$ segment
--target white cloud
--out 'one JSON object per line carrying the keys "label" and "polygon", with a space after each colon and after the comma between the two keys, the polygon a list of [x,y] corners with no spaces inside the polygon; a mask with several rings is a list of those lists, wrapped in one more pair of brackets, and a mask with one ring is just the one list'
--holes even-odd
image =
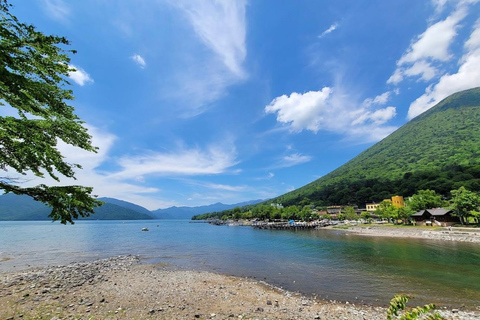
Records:
{"label": "white cloud", "polygon": [[310,130],[316,133],[320,128],[322,122],[325,109],[328,108],[327,101],[331,92],[331,88],[325,87],[319,91],[311,91],[301,94],[294,92],[289,96],[285,95],[276,98],[268,105],[265,108],[266,113],[277,113],[277,121],[283,123],[289,123],[292,130],[295,131],[301,131],[304,129]]}
{"label": "white cloud", "polygon": [[480,86],[480,22],[479,20],[469,38],[465,43],[464,47],[466,52],[465,53],[460,60],[460,65],[456,74],[446,74],[441,77],[437,84],[429,86],[426,90],[424,94],[414,101],[410,106],[408,113],[408,119],[411,119],[429,109],[446,97],[453,93],[475,87]]}
{"label": "white cloud", "polygon": [[85,85],[87,83],[91,83],[95,82],[93,80],[87,72],[81,68],[73,65],[69,65],[69,68],[74,69],[76,69],[74,71],[70,71],[68,75],[74,82],[81,86]]}
{"label": "white cloud", "polygon": [[402,65],[406,63],[413,63],[419,60],[429,58],[433,60],[446,61],[452,58],[452,56],[449,52],[449,48],[451,44],[456,36],[459,22],[465,18],[467,11],[464,7],[461,7],[443,21],[440,21],[430,26],[424,33],[419,36],[417,41],[413,43],[409,49],[401,58],[398,63],[398,65]]}
{"label": "white cloud", "polygon": [[333,24],[327,29],[318,36],[318,38],[322,38],[328,34],[336,30],[338,27],[339,26],[338,23],[335,23]]}
{"label": "white cloud", "polygon": [[[289,126],[290,130],[294,132],[299,132],[305,129],[316,133],[320,130],[323,130],[347,136],[350,139],[363,140],[362,142],[378,141],[397,128],[391,127],[385,127],[379,128],[379,126],[392,118],[396,115],[396,109],[393,107],[375,110],[371,110],[367,108],[358,106],[348,95],[342,94],[341,90],[328,87],[324,87],[321,91],[311,91],[303,94],[293,93],[289,96],[284,95],[276,98],[268,105],[264,108],[266,113],[276,113],[278,122]],[[388,99],[389,94],[385,93],[367,101],[370,107],[374,104],[378,104],[385,103]]]}
{"label": "white cloud", "polygon": [[423,60],[422,60],[415,62],[412,66],[404,70],[404,74],[407,76],[416,76],[420,75],[422,80],[428,81],[435,77],[437,73],[437,71],[433,66],[432,68],[431,64]]}
{"label": "white cloud", "polygon": [[[450,46],[457,35],[460,23],[466,16],[468,12],[464,1],[458,5],[456,10],[444,20],[435,23],[428,27],[410,46],[397,63],[397,67],[393,74],[386,82],[390,84],[398,84],[406,77],[421,76],[422,80],[428,81],[435,77],[438,73],[437,69],[432,64],[432,62],[445,62],[451,59],[453,56],[449,51]],[[446,1],[436,1],[437,9],[442,8]]]}
{"label": "white cloud", "polygon": [[390,97],[391,93],[390,90],[379,95],[372,99],[373,98],[368,98],[364,100],[363,104],[365,107],[369,107],[373,105],[383,105],[387,103]]}
{"label": "white cloud", "polygon": [[480,18],[476,23],[474,27],[474,29],[468,40],[465,42],[464,46],[468,53],[476,50],[480,48]]}
{"label": "white cloud", "polygon": [[385,123],[391,119],[396,116],[396,108],[390,105],[389,107],[377,110],[373,112],[367,111],[361,109],[360,116],[352,121],[352,125],[364,124],[369,121],[376,125],[380,125]]}
{"label": "white cloud", "polygon": [[146,63],[143,57],[137,54],[134,54],[131,58],[141,69],[145,68],[146,64]]}
{"label": "white cloud", "polygon": [[61,0],[43,0],[43,4],[44,4],[43,8],[46,13],[52,18],[58,21],[63,22],[67,22],[71,12],[70,11],[69,7]]}
{"label": "white cloud", "polygon": [[241,78],[245,77],[246,73],[243,69],[242,64],[246,56],[246,51],[245,40],[246,36],[245,19],[245,10],[246,2],[242,0],[229,0],[221,1],[203,0],[189,1],[176,1],[174,4],[182,9],[185,13],[193,27],[196,33],[203,43],[219,56],[221,60],[224,64],[232,73]]}
{"label": "white cloud", "polygon": [[403,81],[404,78],[403,73],[403,69],[401,68],[397,68],[387,81],[388,84],[392,84],[396,85],[402,81]]}

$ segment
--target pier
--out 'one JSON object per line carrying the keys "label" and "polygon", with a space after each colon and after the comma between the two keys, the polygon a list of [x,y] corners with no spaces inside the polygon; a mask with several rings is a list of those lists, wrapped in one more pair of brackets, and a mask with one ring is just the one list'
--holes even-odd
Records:
{"label": "pier", "polygon": [[319,227],[323,227],[326,226],[322,223],[317,221],[313,222],[273,222],[257,221],[252,223],[252,227],[255,229],[279,230],[304,230],[315,229]]}

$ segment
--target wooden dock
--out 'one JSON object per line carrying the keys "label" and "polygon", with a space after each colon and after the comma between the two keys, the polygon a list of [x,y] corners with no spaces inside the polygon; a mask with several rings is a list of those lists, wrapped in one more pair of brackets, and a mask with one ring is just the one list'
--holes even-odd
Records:
{"label": "wooden dock", "polygon": [[252,227],[255,229],[279,230],[307,230],[314,229],[325,226],[318,222],[270,222],[258,221],[252,223]]}

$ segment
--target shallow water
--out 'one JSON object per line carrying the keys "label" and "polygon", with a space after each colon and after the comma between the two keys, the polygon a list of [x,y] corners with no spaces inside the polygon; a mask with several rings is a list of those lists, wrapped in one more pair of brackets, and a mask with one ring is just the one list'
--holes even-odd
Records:
{"label": "shallow water", "polygon": [[[75,261],[85,261],[117,255],[130,254],[139,255],[148,262],[167,262],[182,268],[189,268],[257,278],[292,291],[296,291],[326,299],[379,304],[385,304],[397,293],[412,293],[415,297],[414,304],[434,302],[440,306],[480,308],[480,245],[474,244],[433,240],[388,238],[349,235],[340,230],[284,231],[255,230],[249,227],[230,227],[180,221],[151,220],[147,221],[81,221],[72,226],[46,222],[0,222],[0,268],[2,272],[42,266],[63,264]],[[150,232],[141,232],[142,227],[148,227]]]}

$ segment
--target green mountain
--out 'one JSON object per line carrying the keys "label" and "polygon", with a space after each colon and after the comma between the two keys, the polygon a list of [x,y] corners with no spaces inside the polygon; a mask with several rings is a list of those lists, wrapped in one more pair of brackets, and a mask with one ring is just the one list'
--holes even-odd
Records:
{"label": "green mountain", "polygon": [[[52,210],[40,202],[35,201],[31,197],[23,195],[5,194],[0,196],[0,221],[19,221],[42,220],[51,220],[47,217]],[[111,198],[100,198],[106,203],[100,207],[94,209],[95,213],[85,218],[81,218],[81,220],[130,220],[153,219],[148,210],[144,208],[131,203]]]}
{"label": "green mountain", "polygon": [[474,191],[480,191],[480,87],[451,95],[432,108],[412,120],[384,139],[366,150],[344,165],[310,184],[268,201],[267,203],[280,203],[285,206],[303,203],[312,203],[316,205],[355,204],[362,206],[371,201],[380,201],[393,195],[409,196],[421,189],[432,189],[448,197],[450,190],[463,186]]}

